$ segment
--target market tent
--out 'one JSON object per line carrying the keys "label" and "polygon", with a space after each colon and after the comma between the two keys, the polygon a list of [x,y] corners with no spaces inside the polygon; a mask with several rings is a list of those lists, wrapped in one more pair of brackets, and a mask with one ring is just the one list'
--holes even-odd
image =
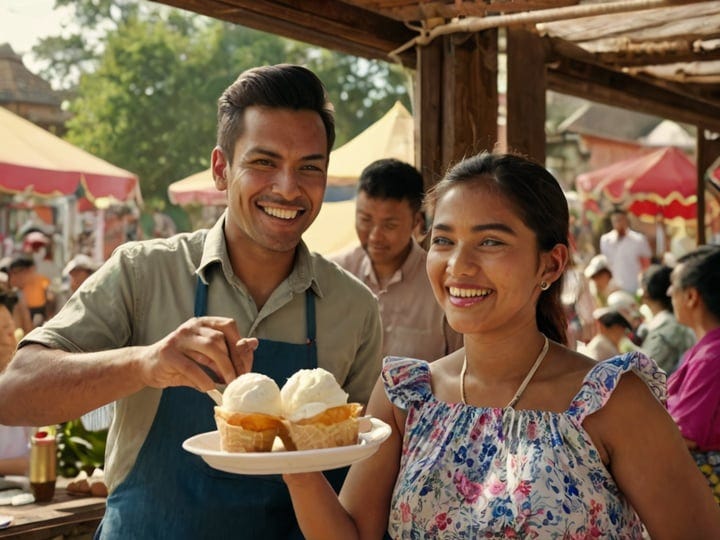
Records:
{"label": "market tent", "polygon": [[414,150],[414,123],[412,115],[398,100],[386,114],[355,137],[333,151],[330,156],[330,162],[328,170],[328,186],[346,186],[355,184],[364,168],[373,161],[384,158],[395,158],[414,165],[415,161]]}
{"label": "market tent", "polygon": [[138,177],[134,174],[111,164],[69,143],[0,106],[0,192],[15,194],[20,193],[31,193],[36,196],[51,197],[76,194],[94,204],[98,204],[102,198],[105,202],[142,201]]}
{"label": "market tent", "polygon": [[653,218],[661,213],[665,219],[695,219],[697,212],[697,174],[695,165],[688,156],[675,147],[666,147],[640,156],[627,159],[597,170],[581,174],[576,178],[576,186],[583,199],[590,202],[608,201],[614,205],[621,205],[639,217]]}
{"label": "market tent", "polygon": [[196,173],[181,180],[171,183],[168,188],[168,195],[169,199],[173,204],[182,205],[198,204],[199,205],[214,205],[221,206],[226,204],[226,192],[217,190],[214,183],[210,168],[206,170]]}
{"label": "market tent", "polygon": [[303,235],[303,239],[308,246],[310,250],[326,255],[335,253],[358,243],[355,227],[355,200],[347,200],[333,202],[325,201],[316,219]]}

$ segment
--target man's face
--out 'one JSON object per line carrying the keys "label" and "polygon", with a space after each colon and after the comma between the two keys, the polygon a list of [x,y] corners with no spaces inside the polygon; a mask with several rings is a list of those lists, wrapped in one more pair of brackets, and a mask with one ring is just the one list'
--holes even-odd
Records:
{"label": "man's face", "polygon": [[218,147],[212,153],[212,168],[217,189],[227,191],[228,215],[225,231],[229,243],[276,252],[294,251],[304,232],[311,224],[319,212],[325,192],[328,162],[326,133],[320,115],[314,111],[282,109],[252,106],[244,111],[244,131],[236,143],[231,165]]}
{"label": "man's face", "polygon": [[356,230],[360,243],[374,265],[393,265],[399,268],[405,260],[410,243],[413,230],[418,223],[420,218],[419,212],[413,212],[408,200],[386,199],[369,197],[367,193],[359,191],[356,201]]}
{"label": "man's face", "polygon": [[617,231],[620,236],[623,236],[627,232],[628,226],[628,220],[626,215],[620,213],[616,213],[611,215],[611,222],[613,229]]}

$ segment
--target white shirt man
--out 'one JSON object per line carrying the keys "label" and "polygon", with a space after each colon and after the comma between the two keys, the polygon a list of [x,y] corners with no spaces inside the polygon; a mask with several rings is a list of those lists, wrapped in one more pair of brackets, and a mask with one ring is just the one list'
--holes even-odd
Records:
{"label": "white shirt man", "polygon": [[618,210],[611,213],[611,221],[614,229],[600,237],[600,251],[607,258],[614,280],[624,290],[635,295],[639,286],[639,276],[649,265],[652,252],[648,240],[644,235],[629,228],[627,215],[622,211]]}

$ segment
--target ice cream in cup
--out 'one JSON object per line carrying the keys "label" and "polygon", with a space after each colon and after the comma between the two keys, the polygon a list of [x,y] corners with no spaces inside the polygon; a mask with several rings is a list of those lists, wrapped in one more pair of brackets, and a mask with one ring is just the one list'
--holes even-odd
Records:
{"label": "ice cream in cup", "polygon": [[214,408],[216,422],[220,436],[222,450],[229,452],[265,452],[270,451],[280,428],[282,411],[279,387],[274,380],[263,374],[250,372],[239,376],[228,385],[223,394],[222,405]]}
{"label": "ice cream in cup", "polygon": [[282,427],[279,434],[287,450],[304,450],[352,445],[358,442],[358,417],[362,409],[359,403],[347,403],[348,394],[344,392],[331,373],[321,368],[300,370],[291,376],[283,386],[280,393],[283,413]]}

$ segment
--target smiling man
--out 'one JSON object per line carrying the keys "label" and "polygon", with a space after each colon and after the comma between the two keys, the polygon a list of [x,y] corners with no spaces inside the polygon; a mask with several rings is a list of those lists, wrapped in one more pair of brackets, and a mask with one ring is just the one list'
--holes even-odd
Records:
{"label": "smiling man", "polygon": [[424,226],[421,208],[424,191],[422,176],[413,166],[395,159],[382,159],[369,164],[360,175],[356,204],[356,230],[360,245],[330,258],[358,277],[377,297],[383,324],[383,356],[404,356],[432,361],[453,351],[462,346],[462,337],[449,327],[442,311],[435,299],[425,270],[426,252],[414,239],[414,232]]}
{"label": "smiling man", "polygon": [[324,193],[329,152],[334,142],[334,116],[323,85],[313,73],[301,66],[281,65],[251,69],[243,73],[219,98],[217,147],[212,151],[212,170],[217,189],[227,193],[227,211],[211,229],[123,245],[76,293],[56,317],[26,337],[12,364],[0,378],[0,424],[45,425],[71,419],[114,400],[115,414],[107,440],[106,479],[110,493],[98,538],[215,538],[274,539],[300,538],[288,493],[280,476],[243,476],[211,470],[200,458],[182,450],[183,441],[196,434],[215,430],[212,401],[204,392],[249,370],[270,375],[280,386],[298,369],[321,367],[333,373],[351,401],[366,402],[380,371],[381,326],[376,302],[371,293],[344,270],[308,250],[301,237],[318,214]]}

